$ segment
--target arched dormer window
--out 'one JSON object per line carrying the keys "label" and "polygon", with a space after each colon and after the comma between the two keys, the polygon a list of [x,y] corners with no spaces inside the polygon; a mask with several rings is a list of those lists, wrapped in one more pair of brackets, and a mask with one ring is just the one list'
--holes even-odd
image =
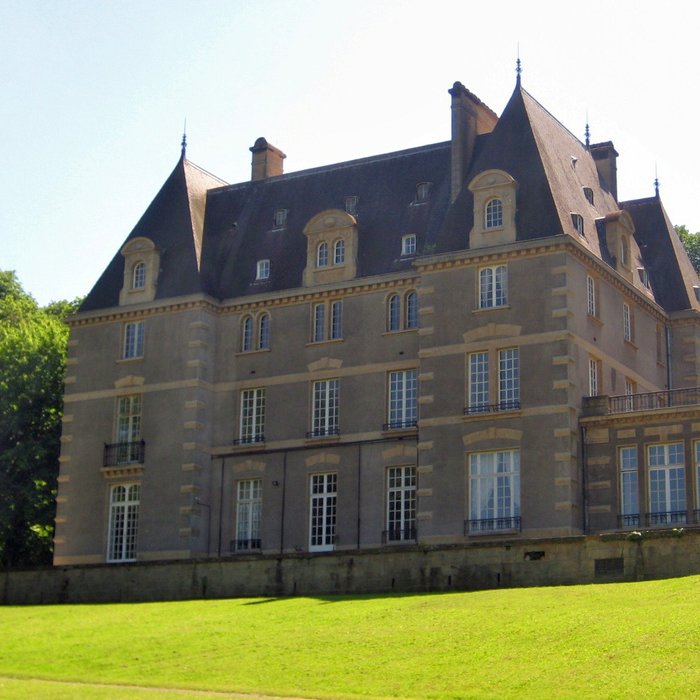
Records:
{"label": "arched dormer window", "polygon": [[392,331],[400,330],[401,320],[401,307],[400,296],[397,294],[392,294],[389,299],[388,304],[387,330]]}
{"label": "arched dormer window", "polygon": [[345,243],[343,239],[338,239],[334,244],[334,265],[340,265],[344,264],[345,260]]}
{"label": "arched dormer window", "polygon": [[418,299],[416,291],[412,291],[407,294],[405,300],[405,327],[408,329],[413,329],[418,327]]}
{"label": "arched dormer window", "polygon": [[328,267],[328,245],[325,241],[320,243],[317,249],[316,263],[316,267]]}
{"label": "arched dormer window", "polygon": [[501,228],[503,225],[503,204],[501,198],[491,198],[486,205],[484,215],[484,225],[485,229]]}
{"label": "arched dormer window", "polygon": [[258,323],[258,349],[270,349],[270,318],[269,314],[265,313],[260,316]]}
{"label": "arched dormer window", "polygon": [[133,266],[132,275],[132,289],[137,290],[141,290],[145,288],[146,276],[146,266],[143,261],[139,261]]}
{"label": "arched dormer window", "polygon": [[250,316],[246,316],[243,320],[242,324],[241,347],[241,352],[250,352],[253,348],[253,320]]}

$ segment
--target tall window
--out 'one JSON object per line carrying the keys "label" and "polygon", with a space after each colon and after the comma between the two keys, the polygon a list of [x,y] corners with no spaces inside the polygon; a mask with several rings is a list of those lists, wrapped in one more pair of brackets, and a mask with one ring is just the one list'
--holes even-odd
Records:
{"label": "tall window", "polygon": [[388,308],[388,331],[396,331],[401,329],[401,300],[399,294],[393,294],[389,297]]}
{"label": "tall window", "polygon": [[417,369],[389,372],[388,430],[414,427],[417,421]]}
{"label": "tall window", "polygon": [[116,463],[120,465],[142,462],[141,435],[142,404],[140,395],[119,397],[117,406],[116,447],[117,455]]}
{"label": "tall window", "polygon": [[262,508],[262,479],[246,479],[238,482],[237,489],[237,507],[236,530],[235,551],[257,550],[261,549],[261,538],[260,531]]}
{"label": "tall window", "polygon": [[264,442],[265,404],[265,388],[246,389],[241,392],[240,426],[239,439],[241,444]]}
{"label": "tall window", "polygon": [[344,264],[345,260],[345,241],[342,239],[340,239],[335,242],[334,247],[334,264],[339,265]]}
{"label": "tall window", "polygon": [[623,336],[625,341],[632,342],[633,338],[633,321],[631,309],[627,303],[623,302],[623,308],[622,306],[623,314],[622,320],[623,322]]}
{"label": "tall window", "polygon": [[313,306],[313,334],[312,339],[316,342],[325,340],[325,303],[318,303]]}
{"label": "tall window", "polygon": [[629,249],[629,241],[628,237],[623,235],[620,240],[620,259],[622,266],[629,267],[630,254]]}
{"label": "tall window", "polygon": [[597,294],[595,279],[590,276],[587,276],[587,311],[590,316],[597,317],[598,313]]}
{"label": "tall window", "polygon": [[469,413],[477,413],[484,412],[489,410],[489,364],[488,351],[472,353],[469,356],[469,378],[468,382],[469,400]]}
{"label": "tall window", "polygon": [[511,348],[499,351],[499,409],[503,410],[516,409],[520,407],[519,357],[519,348]]}
{"label": "tall window", "polygon": [[340,340],[343,336],[343,304],[342,300],[337,300],[329,303],[323,302],[314,304],[312,308],[312,342],[319,342],[327,340]]}
{"label": "tall window", "polygon": [[571,216],[574,227],[579,235],[584,236],[584,222],[583,218],[580,214],[576,213],[572,213]]}
{"label": "tall window", "polygon": [[405,298],[406,311],[405,316],[405,325],[407,329],[413,329],[418,327],[418,298],[416,292],[412,291],[407,294]]}
{"label": "tall window", "polygon": [[404,329],[414,329],[418,327],[418,297],[416,291],[409,291],[403,298],[398,294],[393,294],[388,298],[387,307],[387,331],[398,331]]}
{"label": "tall window", "polygon": [[317,249],[317,267],[324,267],[328,266],[329,256],[328,243],[324,241],[320,243]]}
{"label": "tall window", "polygon": [[505,265],[483,268],[479,270],[479,308],[489,308],[505,306],[507,303],[507,269]]}
{"label": "tall window", "polygon": [[311,437],[319,437],[339,434],[339,379],[330,379],[313,382],[313,412]]}
{"label": "tall window", "polygon": [[145,289],[146,271],[146,264],[142,261],[140,261],[135,264],[133,268],[132,279],[132,289],[136,290]]}
{"label": "tall window", "polygon": [[270,349],[270,315],[264,312],[259,318],[258,323],[258,349]]}
{"label": "tall window", "polygon": [[125,359],[139,358],[143,357],[144,349],[144,321],[126,323],[124,327],[124,334],[123,357]]}
{"label": "tall window", "polygon": [[411,466],[389,468],[387,474],[387,526],[386,541],[390,542],[395,541],[416,540],[416,468]]}
{"label": "tall window", "polygon": [[270,274],[270,261],[271,260],[267,259],[257,261],[256,272],[256,280],[264,280],[269,278]]}
{"label": "tall window", "polygon": [[416,234],[407,234],[402,237],[401,248],[401,255],[404,256],[415,255],[417,242],[416,241]]}
{"label": "tall window", "polygon": [[485,217],[484,224],[486,229],[497,228],[503,226],[503,207],[502,200],[498,198],[493,198],[487,202],[485,209]]}
{"label": "tall window", "polygon": [[310,536],[309,547],[310,551],[329,551],[334,549],[336,536],[337,479],[337,473],[312,474],[310,481]]}
{"label": "tall window", "polygon": [[342,320],[343,304],[341,300],[338,300],[331,303],[330,338],[334,340],[342,338]]}
{"label": "tall window", "polygon": [[136,551],[140,494],[140,484],[121,484],[110,487],[110,506],[108,536],[108,547],[107,558],[108,562],[131,561],[136,560]]}
{"label": "tall window", "polygon": [[619,453],[620,485],[620,527],[634,527],[639,526],[638,473],[638,459],[636,446],[620,448]]}
{"label": "tall window", "polygon": [[649,500],[650,504],[649,525],[681,523],[685,523],[687,514],[686,507],[684,447],[681,442],[675,443],[652,445],[648,447],[649,485]]}
{"label": "tall window", "polygon": [[244,318],[242,324],[241,347],[241,352],[247,352],[253,350],[253,319],[249,316]]}
{"label": "tall window", "polygon": [[600,361],[594,358],[589,358],[589,396],[600,396]]}
{"label": "tall window", "polygon": [[520,529],[520,462],[518,450],[474,453],[469,457],[470,473],[470,509],[469,532],[478,532],[516,529]]}

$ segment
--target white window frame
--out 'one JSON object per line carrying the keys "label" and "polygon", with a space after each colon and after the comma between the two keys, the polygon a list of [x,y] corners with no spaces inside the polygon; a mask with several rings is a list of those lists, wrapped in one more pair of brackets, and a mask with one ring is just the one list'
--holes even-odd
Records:
{"label": "white window frame", "polygon": [[117,416],[115,429],[116,447],[116,461],[117,465],[140,463],[143,460],[141,446],[142,414],[142,395],[130,395],[117,398]]}
{"label": "white window frame", "polygon": [[414,541],[416,537],[417,474],[415,466],[400,466],[387,468],[387,495],[386,534],[385,541],[388,543],[400,541]]}
{"label": "white window frame", "polygon": [[589,316],[598,318],[598,305],[596,284],[596,280],[591,276],[587,275],[586,285],[587,293],[587,312]]}
{"label": "white window frame", "polygon": [[584,220],[581,214],[577,213],[572,213],[571,216],[573,225],[575,229],[580,236],[584,236]]}
{"label": "white window frame", "polygon": [[319,302],[312,305],[311,320],[311,342],[316,343],[330,341],[338,341],[343,339],[343,299],[336,299],[328,302]]}
{"label": "white window frame", "polygon": [[409,291],[405,297],[405,328],[408,330],[418,328],[418,295],[416,291]]}
{"label": "white window frame", "polygon": [[313,304],[313,315],[312,342],[322,342],[326,340],[326,323],[325,319],[326,313],[326,306],[324,302]]}
{"label": "white window frame", "polygon": [[269,279],[270,275],[270,259],[262,259],[257,261],[256,270],[256,280],[265,280]]}
{"label": "white window frame", "polygon": [[132,290],[141,290],[145,289],[146,283],[146,265],[144,261],[137,261],[132,268]]}
{"label": "white window frame", "polygon": [[269,313],[265,312],[260,315],[258,319],[258,327],[257,350],[265,350],[270,349],[270,324],[271,322]]}
{"label": "white window frame", "polygon": [[490,230],[497,229],[503,227],[503,202],[501,198],[497,197],[491,197],[486,203],[484,207],[484,230]]}
{"label": "white window frame", "polygon": [[498,265],[479,268],[478,274],[479,296],[479,308],[484,309],[504,307],[508,305],[508,270],[506,265]]}
{"label": "white window frame", "polygon": [[333,261],[334,265],[341,265],[345,264],[345,243],[344,239],[339,239],[335,241],[333,249]]}
{"label": "white window frame", "polygon": [[330,303],[329,336],[329,340],[341,340],[343,336],[343,300],[335,300]]}
{"label": "white window frame", "polygon": [[312,399],[312,414],[311,437],[320,437],[335,436],[339,434],[339,378],[320,380],[313,382]]}
{"label": "white window frame", "polygon": [[249,315],[244,317],[241,323],[241,352],[249,352],[253,350],[253,333],[254,325],[253,318]]}
{"label": "white window frame", "polygon": [[359,200],[359,196],[346,196],[345,199],[345,206],[344,206],[346,213],[356,216]]}
{"label": "white window frame", "polygon": [[407,234],[402,236],[401,243],[401,256],[411,256],[416,254],[417,246],[417,239],[416,234]]}
{"label": "white window frame", "polygon": [[684,446],[683,442],[648,444],[647,450],[649,489],[649,525],[672,524],[685,523],[687,519],[687,507],[685,481],[685,465]]}
{"label": "white window frame", "polygon": [[432,185],[432,182],[422,182],[417,184],[416,191],[416,203],[423,203],[428,201],[430,197],[430,193]]}
{"label": "white window frame", "polygon": [[400,295],[395,293],[395,294],[390,295],[387,305],[387,330],[391,332],[401,330],[401,299]]}
{"label": "white window frame", "polygon": [[240,398],[239,441],[240,444],[248,444],[264,442],[265,415],[266,405],[266,391],[264,387],[241,390]]}
{"label": "white window frame", "polygon": [[324,268],[329,266],[329,247],[327,241],[322,241],[317,245],[316,258],[316,268]]}
{"label": "white window frame", "polygon": [[637,446],[625,446],[618,449],[619,476],[620,512],[620,526],[624,528],[631,527],[638,527],[640,523],[639,500],[638,453]]}
{"label": "white window frame", "polygon": [[507,348],[498,351],[498,371],[499,393],[498,402],[499,410],[512,410],[520,408],[520,373],[519,348]]}
{"label": "white window frame", "polygon": [[520,529],[520,451],[515,449],[470,453],[469,458],[469,533],[475,533]]}
{"label": "white window frame", "polygon": [[601,388],[600,384],[601,366],[600,360],[591,357],[588,364],[589,396],[593,397],[600,395]]}
{"label": "white window frame", "polygon": [[286,226],[288,213],[288,209],[281,208],[274,211],[274,228],[283,228]]}
{"label": "white window frame", "polygon": [[623,336],[624,340],[631,343],[633,338],[632,333],[632,323],[631,310],[630,305],[623,301],[623,308],[622,306],[623,314]]}
{"label": "white window frame", "polygon": [[144,321],[136,321],[132,322],[128,322],[124,324],[123,350],[123,359],[136,359],[143,358],[144,354],[145,328]]}
{"label": "white window frame", "polygon": [[468,407],[469,413],[481,413],[490,411],[489,351],[469,352],[468,359]]}
{"label": "white window frame", "polygon": [[234,544],[235,551],[255,551],[261,549],[262,492],[262,479],[258,478],[238,480],[236,494],[236,532]]}
{"label": "white window frame", "polygon": [[331,551],[335,550],[337,511],[337,472],[331,472],[310,475],[309,483],[310,491],[309,532],[309,552]]}
{"label": "white window frame", "polygon": [[140,501],[140,484],[136,483],[112,484],[109,493],[109,515],[107,549],[107,562],[120,562],[135,561],[137,557],[138,522]]}
{"label": "white window frame", "polygon": [[412,428],[416,426],[418,417],[418,392],[417,373],[417,369],[402,370],[388,372],[388,401],[387,412],[388,422],[386,427],[390,430]]}

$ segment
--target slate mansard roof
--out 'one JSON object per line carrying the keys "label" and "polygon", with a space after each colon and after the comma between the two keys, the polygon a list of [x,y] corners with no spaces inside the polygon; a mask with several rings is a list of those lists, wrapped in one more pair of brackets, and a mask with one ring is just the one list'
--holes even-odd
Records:
{"label": "slate mansard roof", "polygon": [[[459,195],[451,202],[450,184],[453,149],[450,141],[232,185],[227,184],[188,161],[183,156],[127,239],[142,237],[152,239],[161,254],[156,300],[200,293],[222,300],[301,287],[307,256],[307,240],[302,230],[313,216],[327,209],[344,209],[347,197],[357,197],[358,278],[411,268],[412,260],[400,257],[402,235],[416,234],[418,254],[458,251],[469,248],[469,233],[474,223],[473,196],[467,185],[480,173],[494,169],[506,171],[517,183],[516,231],[518,240],[570,235],[604,263],[614,265],[615,252],[607,249],[604,219],[625,210],[634,221],[635,233],[630,252],[633,268],[646,268],[651,280],[651,294],[636,274],[632,283],[668,311],[700,308],[693,287],[699,282],[658,197],[620,203],[615,200],[616,185],[601,176],[593,155],[596,146],[584,145],[518,84],[492,131],[478,134]],[[123,279],[124,257],[117,253],[80,308],[83,312],[118,306]],[[270,279],[256,282],[256,260],[270,259]],[[418,183],[431,183],[427,202],[415,201]],[[571,214],[583,217],[585,235],[578,235]],[[275,211],[287,210],[285,226],[275,226]]]}

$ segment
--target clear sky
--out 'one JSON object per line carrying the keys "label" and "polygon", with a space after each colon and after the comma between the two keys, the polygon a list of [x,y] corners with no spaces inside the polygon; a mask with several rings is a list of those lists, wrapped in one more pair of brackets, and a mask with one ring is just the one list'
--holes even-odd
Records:
{"label": "clear sky", "polygon": [[500,115],[514,87],[518,44],[523,68],[522,85],[582,141],[587,114],[593,142],[612,140],[618,152],[618,189],[620,200],[652,196],[656,168],[664,204],[672,222],[700,232],[697,24],[690,4],[642,0],[475,3],[464,0],[124,0],[1,0],[0,17],[0,269],[16,269],[23,287],[41,302],[86,295],[162,185],[179,158],[183,122],[187,119],[188,159],[230,183],[250,178],[250,147],[260,135],[286,152],[285,172],[446,140],[450,132],[449,88],[457,79]]}

